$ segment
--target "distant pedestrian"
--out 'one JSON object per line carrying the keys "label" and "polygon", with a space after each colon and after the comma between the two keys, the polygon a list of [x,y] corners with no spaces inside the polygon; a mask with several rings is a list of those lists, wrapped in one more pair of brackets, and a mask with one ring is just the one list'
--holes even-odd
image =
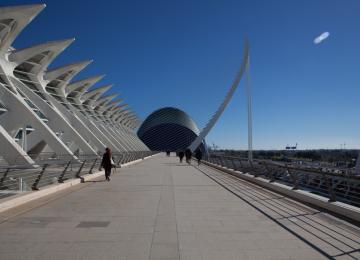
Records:
{"label": "distant pedestrian", "polygon": [[166,154],[169,158],[170,154],[170,151],[166,151]]}
{"label": "distant pedestrian", "polygon": [[201,150],[199,149],[197,149],[195,155],[196,158],[198,162],[198,166],[199,165],[201,164],[202,154]]}
{"label": "distant pedestrian", "polygon": [[113,167],[113,163],[112,154],[110,148],[106,148],[102,158],[101,167],[99,168],[104,168],[105,172],[105,177],[107,181],[110,181],[111,170]]}
{"label": "distant pedestrian", "polygon": [[189,164],[191,164],[191,161],[192,153],[190,149],[186,149],[185,152],[186,162]]}
{"label": "distant pedestrian", "polygon": [[185,155],[183,151],[180,151],[178,154],[180,159],[180,163],[184,162],[183,161],[184,155]]}

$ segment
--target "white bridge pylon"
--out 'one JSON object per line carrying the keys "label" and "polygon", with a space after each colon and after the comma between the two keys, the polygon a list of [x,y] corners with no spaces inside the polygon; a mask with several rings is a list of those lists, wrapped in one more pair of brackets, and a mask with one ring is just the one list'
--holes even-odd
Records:
{"label": "white bridge pylon", "polygon": [[[202,142],[221,116],[231,99],[237,88],[245,72],[248,68],[249,62],[249,44],[248,40],[245,40],[244,47],[242,62],[237,74],[236,75],[234,80],[223,101],[217,110],[214,114],[209,121],[201,131],[198,137],[192,142],[188,148],[193,152],[197,149]],[[248,100],[250,107],[252,102]],[[251,130],[249,127],[249,131]],[[249,147],[250,149],[250,142]],[[247,93],[250,94],[250,92]],[[252,148],[252,142],[251,145]],[[252,136],[251,139],[252,141]]]}

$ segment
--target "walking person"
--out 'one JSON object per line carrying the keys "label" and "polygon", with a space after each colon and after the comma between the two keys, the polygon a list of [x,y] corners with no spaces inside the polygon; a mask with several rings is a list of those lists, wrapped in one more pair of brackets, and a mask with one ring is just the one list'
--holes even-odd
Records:
{"label": "walking person", "polygon": [[103,156],[101,164],[101,168],[104,168],[105,172],[105,177],[107,181],[110,181],[111,170],[113,166],[112,160],[113,161],[111,152],[110,148],[106,148],[104,153]]}
{"label": "walking person", "polygon": [[199,149],[197,149],[195,155],[196,158],[198,162],[198,166],[199,165],[201,164],[202,154],[201,150]]}
{"label": "walking person", "polygon": [[192,154],[191,150],[187,148],[185,151],[185,155],[186,161],[188,164],[191,164],[191,160]]}
{"label": "walking person", "polygon": [[178,154],[178,155],[180,159],[180,163],[182,163],[184,156],[185,155],[183,151],[180,151]]}

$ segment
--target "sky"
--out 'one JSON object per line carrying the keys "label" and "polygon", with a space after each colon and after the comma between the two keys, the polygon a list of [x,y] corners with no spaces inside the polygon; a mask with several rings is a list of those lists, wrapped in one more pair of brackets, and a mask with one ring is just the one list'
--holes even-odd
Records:
{"label": "sky", "polygon": [[[253,97],[253,145],[255,149],[283,149],[287,145],[298,145],[298,149],[339,148],[345,143],[347,148],[360,148],[360,0],[250,0],[246,1],[234,0],[192,0],[112,1],[50,0],[42,2],[27,0],[1,0],[0,5],[44,3],[48,6],[25,29],[14,42],[14,48],[22,48],[48,41],[71,38],[77,39],[54,62],[50,68],[92,58],[94,62],[74,79],[101,74],[107,74],[96,86],[113,83],[114,87],[109,92],[118,92],[143,121],[154,110],[168,106],[177,107],[189,114],[201,129],[219,106],[231,84],[241,62],[244,40],[247,36],[250,43],[250,81]],[[247,103],[244,78],[229,105],[206,139],[208,144],[214,144],[225,149],[247,149]]]}

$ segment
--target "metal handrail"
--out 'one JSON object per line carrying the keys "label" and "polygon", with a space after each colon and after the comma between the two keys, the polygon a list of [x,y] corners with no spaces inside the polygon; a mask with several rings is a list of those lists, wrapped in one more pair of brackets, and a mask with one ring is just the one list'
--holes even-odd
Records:
{"label": "metal handrail", "polygon": [[[297,167],[287,164],[283,164],[269,160],[258,159],[254,159],[253,162],[261,164],[269,164],[274,166],[285,167],[289,168],[290,169],[306,171],[308,172],[321,174],[325,173],[330,176],[339,177],[345,177],[345,176],[339,173],[325,172],[322,171],[317,169],[311,168]],[[244,162],[249,162],[248,158],[238,157],[233,156],[215,155],[212,154],[208,156],[211,157],[220,157],[224,159],[229,159],[240,160]],[[354,175],[346,175],[346,178],[351,178],[360,180],[360,176]]]}
{"label": "metal handrail", "polygon": [[[61,156],[54,158],[53,153],[43,153],[38,155],[42,157],[43,161],[35,161],[35,165],[22,165],[0,166],[0,199],[14,194],[18,191],[22,192],[25,191],[38,190],[45,186],[57,183],[61,183],[67,180],[78,178],[82,178],[82,175],[94,173],[100,168],[101,162],[101,156],[87,155],[82,154],[75,159],[71,157]],[[148,151],[135,151],[133,152],[115,152],[111,155],[114,157],[114,162],[119,166],[122,164],[149,156],[153,155],[158,152]],[[44,155],[51,155],[51,160]]]}
{"label": "metal handrail", "polygon": [[301,189],[316,194],[326,197],[331,202],[339,201],[360,207],[360,176],[345,175],[323,172],[319,170],[293,166],[293,165],[277,163],[269,160],[253,160],[252,162],[245,158],[210,154],[205,160],[211,163],[235,170],[240,172],[240,173],[253,175],[254,178],[261,177],[268,180],[270,182],[277,182],[292,187],[293,190]]}

